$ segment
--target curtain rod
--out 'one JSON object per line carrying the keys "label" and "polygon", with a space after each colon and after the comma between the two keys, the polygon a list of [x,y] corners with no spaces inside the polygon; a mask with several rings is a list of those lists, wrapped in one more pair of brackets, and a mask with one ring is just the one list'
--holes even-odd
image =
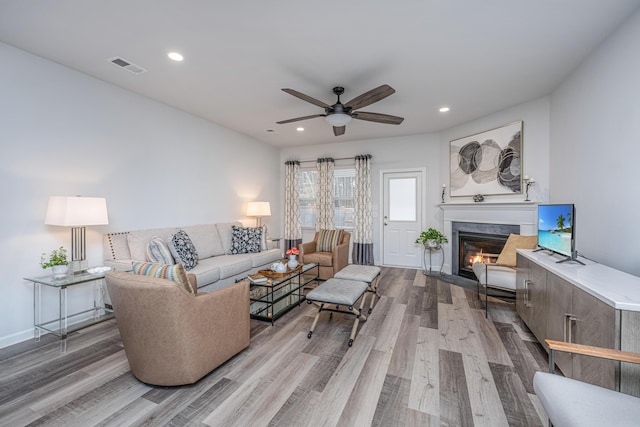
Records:
{"label": "curtain rod", "polygon": [[[354,157],[347,157],[337,158],[333,158],[334,161],[345,160],[355,160],[357,156],[352,156]],[[315,159],[311,160],[297,160],[297,162],[302,163],[317,163],[318,159]],[[374,156],[368,155],[371,158]]]}

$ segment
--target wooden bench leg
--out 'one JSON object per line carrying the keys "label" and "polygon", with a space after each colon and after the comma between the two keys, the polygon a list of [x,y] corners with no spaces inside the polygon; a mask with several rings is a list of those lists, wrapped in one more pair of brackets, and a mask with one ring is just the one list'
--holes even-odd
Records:
{"label": "wooden bench leg", "polygon": [[362,296],[360,305],[358,309],[351,307],[349,308],[354,312],[355,316],[354,322],[348,343],[348,346],[351,347],[355,338],[360,320],[366,321],[367,317],[361,313],[365,305],[367,294],[366,290]]}
{"label": "wooden bench leg", "polygon": [[324,306],[324,304],[317,305],[318,307],[318,311],[315,317],[312,325],[309,332],[308,331],[307,337],[310,339],[316,327],[321,313]]}
{"label": "wooden bench leg", "polygon": [[376,296],[380,299],[380,295],[377,288],[377,284],[379,276],[379,275],[374,278],[374,279],[369,285],[367,292],[369,292],[373,293],[369,309],[368,308],[368,313],[371,314],[376,300]]}

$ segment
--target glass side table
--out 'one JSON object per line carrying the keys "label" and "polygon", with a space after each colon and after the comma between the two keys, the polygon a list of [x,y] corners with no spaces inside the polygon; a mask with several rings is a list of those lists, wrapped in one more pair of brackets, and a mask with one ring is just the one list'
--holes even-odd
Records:
{"label": "glass side table", "polygon": [[[105,305],[104,300],[104,294],[105,288],[104,283],[105,273],[93,274],[84,272],[75,274],[71,273],[61,278],[54,278],[53,276],[25,277],[24,280],[32,282],[34,286],[34,338],[37,343],[42,333],[51,333],[61,338],[61,352],[66,352],[66,341],[68,334],[115,317],[111,306]],[[88,284],[93,285],[93,308],[70,314],[68,306],[68,288]],[[43,285],[46,289],[51,288],[58,291],[58,310],[57,318],[47,320],[43,320],[42,307],[43,293],[52,293],[43,291]]]}

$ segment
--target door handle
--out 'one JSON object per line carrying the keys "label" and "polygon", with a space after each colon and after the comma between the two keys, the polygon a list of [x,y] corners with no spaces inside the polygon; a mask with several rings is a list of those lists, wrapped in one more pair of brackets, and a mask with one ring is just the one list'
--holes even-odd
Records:
{"label": "door handle", "polygon": [[570,343],[574,342],[573,341],[572,332],[572,322],[576,322],[578,319],[573,315],[569,313],[565,313],[564,316],[564,324],[563,341]]}

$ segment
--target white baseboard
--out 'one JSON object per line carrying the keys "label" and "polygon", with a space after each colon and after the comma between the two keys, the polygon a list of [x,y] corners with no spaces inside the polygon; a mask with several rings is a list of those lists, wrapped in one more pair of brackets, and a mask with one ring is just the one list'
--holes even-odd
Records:
{"label": "white baseboard", "polygon": [[29,329],[6,336],[0,338],[0,348],[2,348],[10,346],[30,339],[34,339],[34,327],[29,328]]}

